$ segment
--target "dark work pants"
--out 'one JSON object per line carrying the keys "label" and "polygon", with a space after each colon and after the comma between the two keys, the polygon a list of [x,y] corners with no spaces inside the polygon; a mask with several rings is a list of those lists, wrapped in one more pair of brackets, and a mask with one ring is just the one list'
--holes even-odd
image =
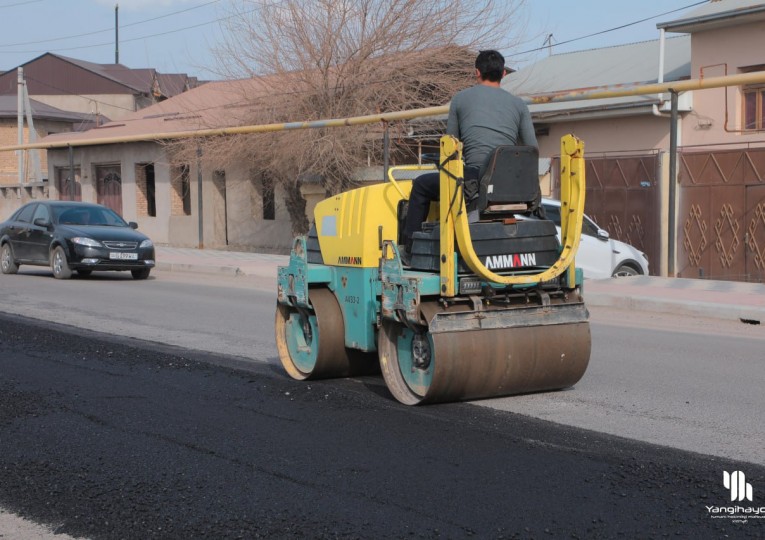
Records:
{"label": "dark work pants", "polygon": [[[439,201],[440,183],[440,173],[435,172],[433,173],[428,173],[418,176],[413,182],[403,234],[403,241],[405,246],[411,248],[412,239],[414,233],[421,230],[422,224],[427,217],[431,201]],[[471,167],[465,167],[464,172],[465,178],[478,179],[478,170]]]}

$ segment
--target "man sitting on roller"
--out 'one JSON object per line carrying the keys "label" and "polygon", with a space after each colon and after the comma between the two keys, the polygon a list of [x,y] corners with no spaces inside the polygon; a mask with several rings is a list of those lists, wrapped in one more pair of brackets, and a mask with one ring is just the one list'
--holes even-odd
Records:
{"label": "man sitting on roller", "polygon": [[[476,185],[483,174],[491,154],[496,147],[504,145],[524,145],[538,147],[529,109],[522,100],[501,88],[501,79],[508,73],[514,71],[505,66],[504,57],[496,50],[479,51],[475,64],[475,73],[478,83],[472,87],[458,92],[451,101],[447,125],[447,134],[455,137],[463,143],[464,177],[466,185]],[[439,201],[440,177],[438,172],[423,174],[414,180],[409,202],[408,211],[403,233],[404,247],[402,254],[405,264],[409,263],[414,232],[420,230],[427,215],[431,201]]]}

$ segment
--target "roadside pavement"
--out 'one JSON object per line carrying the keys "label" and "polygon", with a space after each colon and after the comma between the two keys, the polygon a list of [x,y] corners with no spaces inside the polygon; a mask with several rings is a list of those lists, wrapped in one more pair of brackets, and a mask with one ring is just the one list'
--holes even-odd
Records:
{"label": "roadside pavement", "polygon": [[[647,276],[585,281],[584,290],[586,301],[589,306],[596,306],[738,321],[754,324],[765,324],[765,284]],[[276,267],[287,264],[289,257],[285,255],[156,246],[157,269],[164,271],[192,272],[232,276],[247,276],[276,279]]]}

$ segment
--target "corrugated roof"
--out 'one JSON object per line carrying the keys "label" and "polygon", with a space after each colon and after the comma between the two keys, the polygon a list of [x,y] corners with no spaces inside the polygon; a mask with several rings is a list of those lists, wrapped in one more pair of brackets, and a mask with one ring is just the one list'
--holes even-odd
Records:
{"label": "corrugated roof", "polygon": [[45,137],[44,142],[79,142],[108,137],[117,137],[187,131],[234,126],[246,124],[249,119],[248,110],[251,106],[245,97],[249,99],[263,92],[263,84],[258,78],[245,80],[210,82],[166,100],[128,115],[117,121],[107,123],[100,127],[81,133],[61,133]]}
{"label": "corrugated roof", "polygon": [[[196,77],[189,77],[185,74],[161,74],[152,68],[141,68],[135,69],[119,64],[100,64],[68,57],[52,53],[46,53],[22,65],[25,67],[50,58],[71,64],[118,85],[125,88],[127,92],[135,94],[151,95],[157,90],[163,97],[171,97],[184,91],[188,88],[194,88],[200,84]],[[15,79],[8,88],[15,90]]]}
{"label": "corrugated roof", "polygon": [[108,79],[128,87],[131,89],[140,93],[149,93],[151,89],[151,77],[148,78],[148,83],[145,74],[132,74],[129,72],[154,71],[152,70],[133,70],[121,64],[100,64],[72,58],[52,53],[47,53],[51,56],[56,57],[70,63]]}
{"label": "corrugated roof", "polygon": [[688,32],[732,25],[738,23],[734,19],[746,18],[740,22],[752,22],[765,20],[765,0],[713,0],[692,11],[682,18],[666,22],[657,23],[657,27],[673,32]]}
{"label": "corrugated roof", "polygon": [[[530,66],[509,75],[503,80],[502,87],[516,94],[531,95],[543,94],[564,90],[580,89],[630,83],[654,83],[658,81],[659,59],[659,39],[643,42],[553,55],[545,58]],[[665,81],[678,80],[690,77],[690,63],[691,53],[689,36],[672,37],[665,40]]]}
{"label": "corrugated roof", "polygon": [[[66,111],[56,108],[30,98],[30,105],[32,109],[32,114],[34,119],[41,119],[62,121],[75,123],[88,121],[93,119],[92,115]],[[17,118],[18,104],[17,96],[13,95],[0,95],[0,118]]]}
{"label": "corrugated roof", "polygon": [[187,84],[190,89],[191,87],[189,79],[185,74],[157,74],[157,79],[160,95],[168,98],[183,93],[187,88]]}
{"label": "corrugated roof", "polygon": [[[633,84],[650,84],[658,82],[659,60],[659,39],[623,45],[553,55],[509,75],[503,80],[502,87],[514,94],[524,97],[529,97],[563,91],[585,90],[591,88]],[[545,114],[557,114],[565,111],[578,112],[608,108],[631,108],[651,105],[659,102],[655,96],[633,96],[617,98],[540,104],[530,105],[530,110],[536,119]],[[665,39],[664,81],[682,80],[690,77],[691,63],[690,35]]]}

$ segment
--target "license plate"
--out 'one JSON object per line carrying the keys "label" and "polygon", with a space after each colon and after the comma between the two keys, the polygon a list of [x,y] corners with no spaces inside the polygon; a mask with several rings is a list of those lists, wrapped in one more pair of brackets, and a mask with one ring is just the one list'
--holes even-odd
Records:
{"label": "license plate", "polygon": [[110,252],[108,257],[112,260],[138,260],[138,253],[118,252]]}

